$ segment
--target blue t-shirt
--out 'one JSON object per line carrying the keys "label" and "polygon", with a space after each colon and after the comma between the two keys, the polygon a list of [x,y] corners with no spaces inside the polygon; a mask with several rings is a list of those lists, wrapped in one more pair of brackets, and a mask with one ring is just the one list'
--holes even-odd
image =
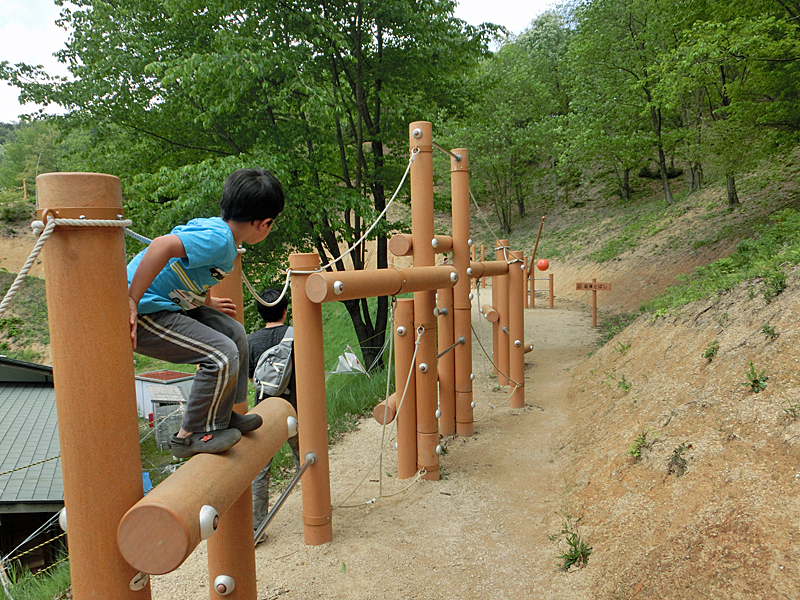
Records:
{"label": "blue t-shirt", "polygon": [[[179,237],[186,252],[186,258],[172,258],[156,277],[140,300],[138,308],[139,314],[147,314],[163,310],[171,311],[190,310],[203,304],[208,289],[220,281],[233,270],[237,251],[232,232],[228,225],[219,217],[193,219],[185,225],[174,228],[171,233]],[[127,275],[129,285],[145,251],[141,251],[127,266]]]}

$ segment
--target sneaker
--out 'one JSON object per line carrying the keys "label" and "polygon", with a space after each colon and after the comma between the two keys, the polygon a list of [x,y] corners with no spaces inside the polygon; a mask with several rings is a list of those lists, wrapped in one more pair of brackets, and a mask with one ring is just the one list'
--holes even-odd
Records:
{"label": "sneaker", "polygon": [[176,433],[171,437],[170,444],[173,454],[177,458],[187,458],[200,453],[220,453],[226,451],[238,442],[242,436],[240,432],[236,429],[221,429],[208,432],[200,432],[192,434],[185,438],[178,438]]}
{"label": "sneaker", "polygon": [[245,434],[259,428],[263,422],[262,417],[256,414],[250,414],[242,415],[232,411],[228,427],[237,430],[243,434]]}

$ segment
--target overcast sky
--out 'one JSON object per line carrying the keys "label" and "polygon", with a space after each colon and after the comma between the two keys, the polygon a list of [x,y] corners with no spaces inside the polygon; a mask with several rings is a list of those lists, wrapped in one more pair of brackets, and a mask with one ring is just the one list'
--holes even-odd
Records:
{"label": "overcast sky", "polygon": [[[50,0],[0,0],[0,62],[5,61],[14,64],[22,62],[35,65],[41,64],[50,75],[67,75],[65,68],[56,61],[52,54],[65,46],[67,38],[66,32],[55,25],[60,9]],[[457,17],[476,25],[486,21],[506,26],[513,33],[521,33],[533,19],[554,3],[553,0],[460,0],[456,12]],[[18,120],[18,116],[36,109],[35,105],[21,106],[18,101],[17,89],[0,81],[0,122],[13,122]]]}

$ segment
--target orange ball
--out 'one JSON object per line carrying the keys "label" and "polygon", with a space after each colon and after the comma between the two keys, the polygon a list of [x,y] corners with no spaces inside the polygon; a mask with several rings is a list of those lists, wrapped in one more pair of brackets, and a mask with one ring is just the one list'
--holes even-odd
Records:
{"label": "orange ball", "polygon": [[540,271],[544,271],[548,269],[549,267],[549,261],[546,259],[540,259],[537,263],[537,267]]}

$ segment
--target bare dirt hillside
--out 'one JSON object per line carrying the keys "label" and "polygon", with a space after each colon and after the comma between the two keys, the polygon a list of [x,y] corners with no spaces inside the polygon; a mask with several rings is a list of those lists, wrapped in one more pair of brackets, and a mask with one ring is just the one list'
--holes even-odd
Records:
{"label": "bare dirt hillside", "polygon": [[[501,405],[508,395],[482,374],[483,364],[476,344],[476,436],[446,439],[442,481],[409,484],[384,477],[382,500],[365,504],[378,495],[377,469],[334,515],[334,542],[321,547],[303,546],[299,493],[290,498],[257,553],[259,598],[495,598],[588,599],[797,598],[800,593],[800,504],[796,488],[800,483],[799,326],[795,317],[800,299],[799,276],[793,272],[786,291],[767,304],[754,283],[684,309],[680,315],[651,321],[644,317],[590,357],[596,339],[588,312],[576,303],[558,300],[555,309],[526,310],[526,329],[537,348],[526,356],[527,406],[519,411]],[[333,503],[341,503],[374,462],[380,441],[380,426],[368,419],[331,450]],[[154,579],[153,587],[156,600],[199,598],[206,584],[205,557],[201,549],[176,573]],[[580,518],[579,536],[593,551],[585,568],[562,572],[559,556],[568,550],[560,530]],[[768,377],[765,389],[756,395],[745,383],[750,361]],[[702,356],[715,340],[720,346],[710,361]],[[393,473],[391,451],[382,468]],[[775,338],[761,332],[764,324],[774,328]],[[481,322],[475,323],[479,336],[488,334]]]}

